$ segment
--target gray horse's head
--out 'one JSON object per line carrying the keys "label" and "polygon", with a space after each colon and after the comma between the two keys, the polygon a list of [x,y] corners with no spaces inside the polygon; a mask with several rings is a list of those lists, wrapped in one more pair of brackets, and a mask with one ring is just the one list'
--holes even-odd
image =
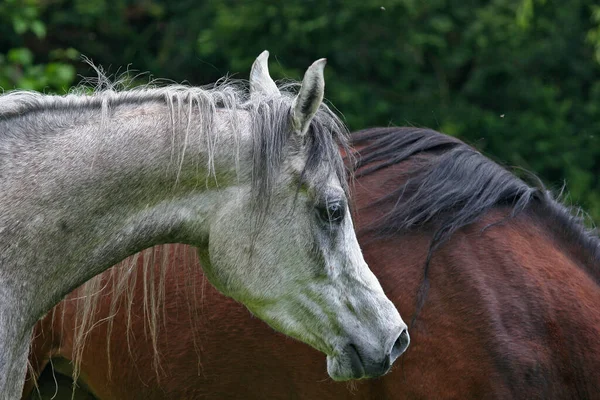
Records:
{"label": "gray horse's head", "polygon": [[336,139],[343,140],[346,132],[339,120],[323,104],[325,59],[318,60],[308,68],[297,95],[281,92],[268,74],[268,52],[263,52],[254,63],[250,78],[251,97],[247,102],[242,120],[247,121],[247,133],[242,135],[255,137],[249,154],[253,165],[226,190],[228,195],[220,198],[220,203],[209,230],[208,246],[200,251],[202,262],[211,281],[219,290],[246,305],[253,313],[279,331],[305,342],[326,354],[329,375],[336,381],[378,376],[387,372],[393,362],[408,346],[409,338],[405,324],[363,259],[351,220],[345,170]]}

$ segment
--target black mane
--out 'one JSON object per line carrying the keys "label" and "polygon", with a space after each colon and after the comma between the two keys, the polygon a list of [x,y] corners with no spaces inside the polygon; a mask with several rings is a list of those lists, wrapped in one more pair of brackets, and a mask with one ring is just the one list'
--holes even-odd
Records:
{"label": "black mane", "polygon": [[427,272],[433,252],[459,229],[476,221],[491,209],[503,206],[511,209],[508,219],[524,212],[534,213],[552,221],[549,225],[565,240],[577,245],[588,273],[600,284],[600,241],[595,230],[586,229],[583,219],[577,212],[559,203],[535,176],[535,187],[530,186],[507,170],[456,138],[441,134],[433,130],[409,127],[393,127],[368,129],[353,133],[352,146],[364,146],[357,155],[356,168],[356,177],[361,177],[412,158],[412,169],[406,173],[405,183],[389,192],[375,204],[392,203],[394,207],[385,218],[372,225],[371,230],[380,235],[387,235],[428,228],[434,231],[425,267],[423,286],[418,301],[417,313],[427,290]]}

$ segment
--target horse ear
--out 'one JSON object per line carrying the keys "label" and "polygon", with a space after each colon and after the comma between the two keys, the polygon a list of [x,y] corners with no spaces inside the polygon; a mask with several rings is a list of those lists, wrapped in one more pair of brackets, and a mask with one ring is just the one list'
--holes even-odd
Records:
{"label": "horse ear", "polygon": [[280,94],[279,90],[271,77],[269,76],[268,63],[269,52],[265,50],[257,57],[252,66],[250,74],[250,93],[251,97],[255,96],[259,94],[270,96]]}
{"label": "horse ear", "polygon": [[323,58],[316,61],[309,67],[304,76],[299,93],[294,100],[292,106],[292,121],[293,127],[301,136],[305,135],[312,119],[317,111],[323,100],[325,83],[323,71],[327,60]]}

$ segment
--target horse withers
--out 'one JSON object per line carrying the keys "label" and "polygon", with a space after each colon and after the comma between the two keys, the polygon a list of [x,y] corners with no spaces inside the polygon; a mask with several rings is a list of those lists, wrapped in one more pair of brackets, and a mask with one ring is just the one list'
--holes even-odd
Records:
{"label": "horse withers", "polygon": [[31,334],[34,324],[69,292],[116,263],[145,248],[164,243],[184,243],[197,246],[205,273],[219,290],[241,302],[267,323],[327,354],[328,372],[337,381],[382,375],[409,343],[404,323],[363,260],[348,210],[345,169],[337,144],[345,140],[345,129],[335,115],[323,105],[325,59],[308,68],[298,94],[279,90],[268,75],[266,52],[253,64],[251,97],[242,85],[231,82],[206,89],[177,86],[158,88],[143,87],[119,92],[108,88],[89,95],[84,93],[55,96],[17,91],[0,96],[0,381],[0,398],[17,399],[22,391]]}

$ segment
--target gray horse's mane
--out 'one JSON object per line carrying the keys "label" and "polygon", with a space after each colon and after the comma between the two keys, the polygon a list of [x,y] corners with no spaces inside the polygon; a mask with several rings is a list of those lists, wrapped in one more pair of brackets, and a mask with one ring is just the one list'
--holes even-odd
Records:
{"label": "gray horse's mane", "polygon": [[[220,110],[230,110],[233,131],[240,133],[239,124],[251,124],[253,154],[252,177],[259,221],[268,211],[271,191],[285,155],[285,147],[292,132],[290,118],[292,105],[299,83],[291,82],[278,86],[282,95],[266,96],[261,94],[250,96],[248,81],[223,79],[210,86],[197,87],[175,84],[161,86],[155,81],[146,85],[128,88],[124,80],[111,81],[97,67],[98,77],[94,86],[84,85],[73,89],[66,95],[46,95],[35,92],[15,91],[0,95],[0,141],[18,139],[24,131],[48,131],[47,127],[60,127],[64,121],[79,117],[85,111],[97,116],[100,126],[110,122],[112,111],[119,107],[132,107],[158,103],[167,105],[173,128],[190,129],[192,111],[200,115],[209,152],[208,171],[214,175],[214,166],[210,153],[218,139],[213,123],[214,114]],[[104,294],[102,288],[109,281],[113,282],[111,316],[124,298],[130,311],[137,264],[142,256],[144,272],[144,300],[149,334],[155,350],[155,366],[158,374],[160,367],[157,340],[160,324],[160,312],[164,299],[164,279],[169,262],[164,245],[162,251],[156,248],[146,250],[129,258],[105,273],[93,278],[78,289],[76,325],[73,348],[73,378],[77,379],[86,339],[92,328],[101,322],[108,323],[108,342],[110,346],[112,318],[105,321],[95,321],[98,303]],[[340,154],[339,145],[349,154],[348,132],[344,124],[326,105],[322,105],[312,120],[306,142],[308,156],[303,175],[309,177],[326,162],[332,167],[344,189],[348,193],[346,169]],[[177,268],[198,268],[196,252],[180,245],[171,245],[185,263]],[[155,285],[154,264],[158,256],[162,265],[158,283]],[[195,303],[197,294],[194,289],[189,295]],[[179,159],[180,163],[185,153],[185,143]]]}
{"label": "gray horse's mane", "polygon": [[[211,85],[196,87],[178,84],[160,85],[160,81],[153,81],[148,84],[129,88],[126,77],[112,82],[99,68],[95,68],[99,78],[87,82],[96,81],[95,87],[83,85],[74,88],[66,95],[49,95],[28,91],[15,91],[0,95],[0,141],[5,131],[15,131],[14,127],[19,125],[19,121],[33,119],[44,127],[56,125],[71,117],[75,118],[83,111],[99,111],[101,126],[109,121],[112,110],[120,106],[140,106],[153,103],[160,103],[168,105],[172,126],[189,130],[193,111],[201,116],[201,130],[205,135],[209,154],[207,170],[214,174],[212,151],[218,138],[212,121],[217,110],[230,110],[233,132],[240,133],[239,125],[249,120],[253,137],[253,188],[258,191],[256,198],[266,206],[269,202],[269,194],[285,153],[284,148],[291,134],[290,111],[299,83],[288,82],[279,86],[281,95],[267,96],[262,94],[250,96],[248,81],[224,78]],[[331,163],[347,193],[346,169],[339,155],[339,145],[348,150],[348,131],[343,122],[323,103],[311,122],[308,146],[308,160],[306,172],[316,169],[323,160]],[[179,160],[181,164],[185,153],[185,143]],[[13,124],[12,129],[2,129],[4,124]],[[246,111],[243,119],[239,111]]]}

